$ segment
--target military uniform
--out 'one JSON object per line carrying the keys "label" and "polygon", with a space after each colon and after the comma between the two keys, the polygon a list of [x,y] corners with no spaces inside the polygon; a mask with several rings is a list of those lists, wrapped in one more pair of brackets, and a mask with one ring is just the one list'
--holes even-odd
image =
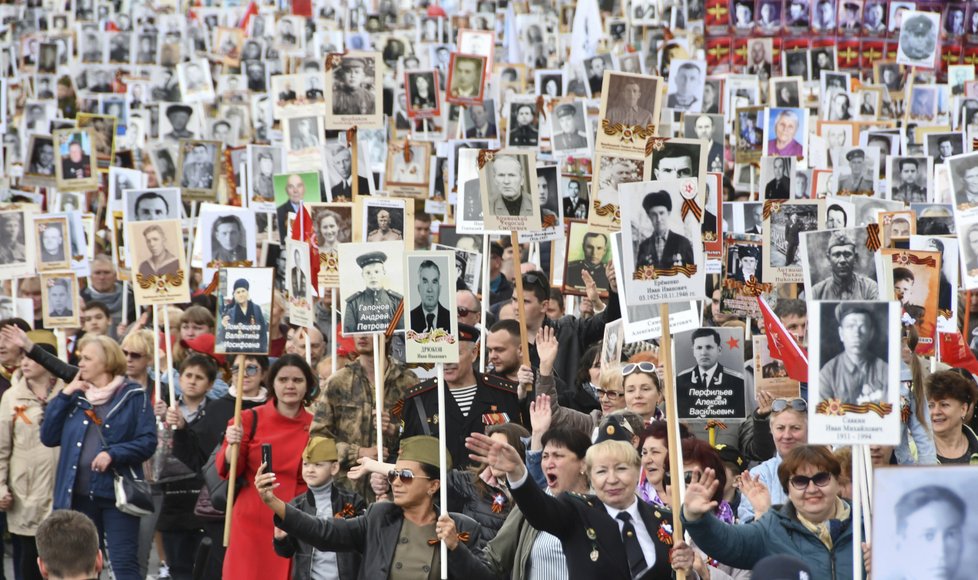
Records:
{"label": "military uniform", "polygon": [[[477,391],[468,415],[464,417],[459,406],[450,393],[446,395],[447,439],[446,446],[454,459],[456,467],[463,468],[469,464],[467,451],[464,445],[464,438],[473,432],[483,433],[486,425],[508,422],[523,423],[521,416],[516,384],[496,375],[477,375]],[[438,405],[437,381],[429,378],[406,391],[402,413],[402,437],[430,434],[437,436],[440,419]]]}
{"label": "military uniform", "polygon": [[[367,289],[354,294],[347,302],[343,328],[343,333],[360,333],[380,331],[386,330],[402,298],[401,294],[385,289],[375,290]],[[398,325],[403,327],[403,321]]]}
{"label": "military uniform", "polygon": [[587,148],[587,137],[581,132],[575,132],[573,133],[557,133],[554,137],[554,149],[559,150],[574,150]]}
{"label": "military uniform", "polygon": [[509,144],[512,146],[536,146],[538,143],[538,131],[532,125],[523,125],[511,130],[509,137]]}
{"label": "military uniform", "polygon": [[380,241],[398,241],[403,240],[403,234],[398,230],[391,228],[385,233],[378,229],[371,231],[368,235],[366,240],[367,242]]}
{"label": "military uniform", "polygon": [[[354,485],[346,479],[347,470],[356,464],[361,447],[374,447],[376,442],[375,390],[360,362],[354,361],[331,376],[326,387],[312,405],[313,419],[309,434],[330,437],[336,440],[341,470],[336,479],[338,484],[355,489],[371,502],[374,497],[366,478]],[[389,357],[385,363],[384,390],[384,413],[392,413],[395,424],[400,418],[400,402],[409,388],[415,386],[418,380],[414,373]],[[384,437],[384,448],[390,451],[397,449],[398,439],[396,434]]]}
{"label": "military uniform", "polygon": [[[746,399],[743,374],[724,368],[722,364],[717,364],[707,384],[707,378],[697,366],[684,370],[676,377],[676,384],[678,408],[682,410],[691,410],[703,407],[696,404],[698,398],[713,399],[714,395],[692,394],[692,390],[730,390],[734,393],[727,399],[732,407],[739,409],[746,409]],[[693,417],[697,418],[712,418],[710,417]]]}

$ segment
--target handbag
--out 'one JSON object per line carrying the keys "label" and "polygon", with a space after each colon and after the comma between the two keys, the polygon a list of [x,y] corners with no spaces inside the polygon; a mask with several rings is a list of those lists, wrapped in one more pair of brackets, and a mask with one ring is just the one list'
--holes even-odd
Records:
{"label": "handbag", "polygon": [[168,425],[158,421],[157,426],[157,448],[152,459],[153,473],[155,473],[155,483],[159,484],[179,481],[195,477],[196,473],[188,467],[173,454],[173,429]]}
{"label": "handbag", "polygon": [[[217,469],[217,456],[223,444],[219,443],[212,452],[204,466],[202,472],[205,483],[198,498],[198,503],[202,509],[206,506],[201,505],[203,493],[207,492],[206,504],[210,508],[203,511],[218,513],[222,516],[226,512],[228,501],[228,480],[220,476]],[[249,440],[253,440],[257,428],[258,416],[255,410],[251,409],[253,418],[249,436]],[[246,483],[243,477],[238,477],[236,485],[236,489],[240,491]],[[196,514],[197,506],[194,508]]]}
{"label": "handbag", "polygon": [[136,479],[135,471],[130,467],[131,478],[120,474],[113,469],[114,477],[114,490],[117,509],[124,513],[139,517],[153,514],[155,510],[152,499],[152,492],[150,488],[150,484],[143,480]]}

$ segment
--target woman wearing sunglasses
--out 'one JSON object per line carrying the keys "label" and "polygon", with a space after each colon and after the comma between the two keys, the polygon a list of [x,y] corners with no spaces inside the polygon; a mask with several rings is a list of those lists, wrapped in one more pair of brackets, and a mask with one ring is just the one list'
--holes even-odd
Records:
{"label": "woman wearing sunglasses", "polygon": [[970,464],[978,463],[978,439],[972,429],[965,424],[969,412],[978,398],[978,390],[973,381],[952,370],[933,373],[926,381],[926,392],[931,424],[933,429],[938,461],[942,464]]}
{"label": "woman wearing sunglasses", "polygon": [[788,452],[778,470],[779,484],[788,496],[788,502],[778,510],[752,523],[743,525],[726,525],[714,513],[718,506],[716,495],[721,485],[713,468],[706,468],[701,476],[693,473],[682,508],[682,517],[687,531],[698,547],[721,563],[741,569],[752,569],[757,562],[767,556],[780,554],[795,556],[808,564],[814,578],[829,580],[852,579],[853,558],[851,509],[849,505],[839,498],[841,465],[828,449],[821,446],[801,445]]}
{"label": "woman wearing sunglasses", "polygon": [[[785,503],[787,499],[782,487],[778,485],[778,470],[784,456],[794,448],[807,443],[808,429],[807,402],[801,398],[792,399],[774,399],[768,421],[776,450],[776,455],[742,475],[741,487],[746,496],[738,508],[738,520],[745,523],[759,518],[772,505],[780,505]],[[759,481],[768,490],[769,494],[764,494],[762,489],[755,487]],[[757,500],[762,498],[770,501],[764,501],[754,505]]]}
{"label": "woman wearing sunglasses", "polygon": [[[439,470],[439,439],[423,435],[402,439],[398,461],[388,475],[393,501],[373,503],[364,515],[352,518],[318,518],[287,504],[275,495],[280,485],[279,474],[290,477],[274,466],[276,473],[265,472],[264,464],[253,479],[262,501],[275,513],[274,525],[296,539],[322,551],[353,551],[363,555],[358,579],[368,580],[412,578],[425,579],[437,576],[440,565],[440,551],[438,529],[451,523],[460,533],[452,537],[478,549],[483,545],[479,525],[472,519],[459,514],[450,514],[439,519],[434,503],[440,487]],[[458,552],[450,549],[448,567],[450,579],[460,579]]]}

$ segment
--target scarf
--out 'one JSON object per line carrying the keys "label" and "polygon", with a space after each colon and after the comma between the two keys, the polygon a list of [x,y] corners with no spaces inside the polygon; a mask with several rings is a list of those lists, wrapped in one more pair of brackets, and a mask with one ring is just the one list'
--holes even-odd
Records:
{"label": "scarf", "polygon": [[125,377],[117,376],[104,387],[100,387],[90,386],[85,392],[85,398],[94,406],[99,406],[109,402],[122,385]]}
{"label": "scarf", "polygon": [[841,523],[849,518],[850,514],[850,508],[844,501],[837,497],[835,517],[818,524],[812,522],[797,512],[797,518],[804,527],[810,531],[830,550],[833,548],[833,541],[841,529]]}
{"label": "scarf", "polygon": [[[267,401],[267,389],[263,386],[261,386],[258,395],[251,397],[246,396],[242,396],[242,400],[246,401],[258,403],[263,403]],[[234,385],[230,385],[228,391],[228,393],[232,398],[236,398],[236,390]]]}

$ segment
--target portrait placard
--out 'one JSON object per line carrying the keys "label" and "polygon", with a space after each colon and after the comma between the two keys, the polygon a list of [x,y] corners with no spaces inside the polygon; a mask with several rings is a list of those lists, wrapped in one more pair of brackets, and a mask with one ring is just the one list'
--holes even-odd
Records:
{"label": "portrait placard", "polygon": [[38,187],[54,187],[56,183],[56,166],[58,162],[56,158],[53,137],[44,135],[31,135],[28,147],[28,156],[24,165],[24,175],[21,181],[26,185],[30,185]]}
{"label": "portrait placard", "polygon": [[953,192],[956,215],[978,215],[978,152],[952,156],[947,162],[949,168],[950,184]]}
{"label": "portrait placard", "polygon": [[78,328],[80,324],[80,297],[77,276],[72,272],[59,272],[40,275],[41,285],[42,311],[43,324],[46,329],[63,328]]}
{"label": "portrait placard", "polygon": [[805,232],[821,229],[825,221],[824,206],[821,200],[796,200],[782,203],[769,202],[769,217],[763,221],[765,241],[763,256],[768,282],[773,284],[796,283],[803,282],[802,256],[800,252],[800,236]]}
{"label": "portrait placard", "polygon": [[896,242],[906,242],[910,236],[916,233],[916,217],[913,211],[909,210],[901,210],[899,211],[886,211],[878,213],[878,220],[879,230],[882,235],[882,247],[896,247]]}
{"label": "portrait placard", "polygon": [[559,186],[558,168],[555,164],[546,166],[537,166],[535,170],[540,207],[540,223],[534,231],[519,231],[519,243],[543,242],[563,239],[563,219],[561,203],[561,197],[558,190]]}
{"label": "portrait placard", "polygon": [[304,206],[311,213],[312,223],[320,259],[319,284],[319,289],[338,288],[339,284],[339,245],[361,239],[359,222],[355,217],[355,206],[351,203],[315,203]]}
{"label": "portrait placard", "polygon": [[680,419],[730,419],[743,418],[747,415],[744,373],[744,331],[740,328],[715,328],[703,327],[677,334],[675,338],[676,399]]}
{"label": "portrait placard", "polygon": [[220,156],[222,144],[218,141],[185,140],[181,139],[179,146],[179,163],[178,167],[179,183],[187,200],[198,201],[217,201],[217,190],[220,174]]}
{"label": "portrait placard", "polygon": [[609,365],[620,363],[624,342],[624,334],[623,321],[619,319],[605,324],[599,359],[600,366],[602,370],[606,369]]}
{"label": "portrait placard", "polygon": [[488,155],[478,171],[485,228],[491,230],[523,231],[538,229],[541,222],[538,185],[535,175],[535,152],[507,149]]}
{"label": "portrait placard", "polygon": [[186,254],[184,250],[181,224],[179,220],[166,219],[149,221],[133,221],[127,223],[128,247],[128,262],[131,266],[133,274],[133,293],[138,307],[162,304],[183,304],[190,301],[189,282],[189,270],[186,263]]}
{"label": "portrait placard", "polygon": [[807,156],[807,136],[809,132],[808,117],[808,110],[803,108],[772,108],[766,113],[767,127],[766,134],[768,138],[764,142],[764,155],[791,157],[804,160]]}
{"label": "portrait placard", "polygon": [[325,106],[324,92],[325,76],[322,72],[306,72],[295,74],[271,76],[271,94],[275,96],[273,103],[273,112],[276,119],[298,116],[312,116],[321,115]]}
{"label": "portrait placard", "polygon": [[662,96],[663,78],[656,76],[634,74],[604,70],[601,96],[600,121],[597,133],[596,148],[609,152],[628,153],[644,153],[647,139],[656,133],[656,125],[659,120]]}
{"label": "portrait placard", "polygon": [[880,296],[876,273],[880,270],[878,254],[869,250],[866,245],[868,234],[866,228],[847,228],[841,229],[801,233],[801,253],[804,259],[803,265],[805,296],[807,300],[878,300]]}
{"label": "portrait placard", "polygon": [[355,126],[361,129],[383,128],[382,81],[383,61],[379,52],[360,52],[352,51],[342,54],[330,54],[327,58],[327,65],[326,91],[332,98],[326,108],[326,126],[331,130],[345,130]]}
{"label": "portrait placard", "polygon": [[269,341],[269,324],[271,313],[274,273],[274,268],[245,268],[233,267],[219,269],[219,277],[215,352],[219,354],[267,354]]}
{"label": "portrait placard", "polygon": [[283,134],[283,141],[285,145],[286,165],[288,171],[320,171],[325,164],[324,145],[325,124],[323,115],[294,116],[282,120]]}
{"label": "portrait placard", "polygon": [[[396,241],[341,244],[339,248],[340,270],[348,274],[340,278],[340,294],[344,335],[372,333],[384,333],[391,323],[403,300],[404,276],[404,261],[398,257],[403,254],[405,243]],[[402,316],[397,328],[404,329],[404,317]],[[360,277],[354,274],[359,271]]]}
{"label": "portrait placard", "polygon": [[722,256],[724,224],[720,210],[723,206],[723,190],[722,185],[723,173],[707,173],[705,183],[707,192],[702,227],[702,239],[707,260],[721,260]]}
{"label": "portrait placard", "polygon": [[63,216],[58,217],[42,216],[38,214],[33,214],[33,233],[36,252],[36,267],[38,272],[47,272],[71,269],[70,237],[67,217]]}
{"label": "portrait placard", "polygon": [[641,182],[645,173],[646,161],[643,152],[639,154],[608,154],[595,152],[590,194],[586,197],[590,200],[590,207],[587,213],[588,224],[593,230],[611,233],[621,230],[621,214],[619,204],[619,185],[629,183]]}
{"label": "portrait placard", "polygon": [[455,270],[456,253],[449,251],[420,251],[406,253],[407,290],[405,294],[406,301],[404,311],[409,320],[406,336],[406,361],[411,362],[452,363],[458,362],[458,337],[455,287],[453,283],[457,277]]}
{"label": "portrait placard", "polygon": [[58,156],[58,160],[55,166],[55,173],[57,188],[61,191],[82,191],[98,189],[98,178],[94,146],[95,138],[93,129],[76,129],[61,129],[54,132],[54,146]]}
{"label": "portrait placard", "polygon": [[552,148],[555,155],[566,156],[585,154],[591,150],[593,140],[583,100],[575,99],[557,105],[552,115],[548,115],[550,126]]}
{"label": "portrait placard", "polygon": [[901,359],[900,306],[899,302],[827,301],[809,301],[809,404],[809,443],[829,445],[898,445],[900,440],[900,371]]}
{"label": "portrait placard", "polygon": [[624,269],[619,277],[635,304],[679,302],[704,298],[705,278],[698,190],[694,179],[671,179],[621,185],[623,262]]}
{"label": "portrait placard", "polygon": [[775,398],[793,399],[800,396],[800,382],[789,378],[783,361],[771,357],[770,350],[768,346],[768,337],[764,335],[754,335],[752,339],[753,349],[753,371],[755,392],[766,392]]}
{"label": "portrait placard", "polygon": [[433,250],[449,251],[454,254],[456,271],[458,277],[455,286],[456,289],[466,288],[474,293],[481,293],[482,254],[474,251],[469,251],[446,245],[440,244],[434,244]]}
{"label": "portrait placard", "polygon": [[606,296],[610,286],[606,272],[606,266],[611,259],[609,234],[602,232],[591,231],[587,223],[579,220],[570,220],[565,256],[566,262],[563,281],[563,292],[568,295],[587,296],[586,287],[583,277],[583,272],[587,272],[595,282],[597,289],[602,296]]}
{"label": "portrait placard", "polygon": [[273,175],[273,189],[275,198],[277,223],[280,241],[291,237],[291,229],[296,215],[300,214],[300,209],[304,204],[321,202],[320,174],[316,171],[309,171],[305,172],[291,173]]}
{"label": "portrait placard", "polygon": [[933,158],[929,156],[891,156],[886,157],[887,199],[902,202],[906,204],[919,203],[925,203],[933,200]]}
{"label": "portrait placard", "polygon": [[259,213],[271,213],[276,212],[273,176],[284,172],[284,163],[282,147],[247,144],[247,161],[248,207]]}
{"label": "portrait placard", "polygon": [[896,300],[902,308],[901,321],[902,325],[913,325],[918,333],[918,340],[915,352],[922,356],[930,356],[934,355],[938,311],[939,283],[941,276],[941,253],[934,251],[930,251],[881,248],[883,270],[881,275],[885,283],[884,300]]}
{"label": "portrait placard", "polygon": [[93,137],[93,148],[96,160],[96,165],[99,171],[104,172],[108,171],[114,155],[117,117],[110,115],[100,115],[85,113],[77,113],[77,128],[82,129],[91,128]]}
{"label": "portrait placard", "polygon": [[761,314],[757,300],[757,296],[771,291],[772,287],[764,282],[762,255],[763,239],[762,235],[724,233],[724,246],[723,279],[721,290],[720,309],[722,313],[743,317],[758,318]]}
{"label": "portrait placard", "polygon": [[957,332],[958,292],[954,290],[958,288],[960,267],[958,242],[957,238],[926,235],[915,235],[910,237],[909,248],[915,251],[932,251],[940,254],[940,271],[938,284],[937,319],[937,327],[940,332],[950,333]]}
{"label": "portrait placard", "polygon": [[483,102],[485,87],[485,79],[487,60],[485,56],[474,54],[464,54],[452,52],[450,56],[446,86],[446,101],[452,104],[467,106]]}
{"label": "portrait placard", "polygon": [[392,196],[420,199],[426,198],[428,193],[431,156],[431,151],[427,143],[406,141],[402,143],[388,143],[386,166],[384,177],[384,189]]}
{"label": "portrait placard", "polygon": [[0,276],[11,280],[32,275],[35,270],[35,237],[32,229],[33,221],[28,218],[28,213],[24,210],[5,210],[0,212]]}
{"label": "portrait placard", "polygon": [[311,271],[310,266],[310,248],[308,243],[299,240],[287,239],[285,248],[286,254],[286,264],[285,277],[287,282],[288,300],[288,315],[290,323],[306,328],[311,328],[314,323],[314,289],[307,273]]}
{"label": "portrait placard", "polygon": [[896,63],[903,65],[926,69],[934,68],[940,44],[939,39],[941,27],[941,12],[926,12],[914,10],[910,10],[902,13],[902,25],[899,35]]}
{"label": "portrait placard", "polygon": [[181,201],[180,188],[151,188],[147,189],[126,189],[121,192],[121,203],[117,209],[123,209],[126,222],[162,220],[177,220],[181,218]]}
{"label": "portrait placard", "polygon": [[371,242],[400,241],[407,247],[413,247],[414,223],[413,216],[414,204],[405,199],[385,198],[375,198],[363,198],[362,207],[362,216],[363,222],[361,231],[365,233],[362,241]]}
{"label": "portrait placard", "polygon": [[765,147],[766,108],[759,106],[738,107],[735,112],[735,131],[736,137],[735,162],[739,164],[758,163]]}
{"label": "portrait placard", "polygon": [[428,118],[440,116],[441,110],[441,103],[437,69],[429,70],[409,70],[404,72],[404,83],[406,94],[407,113],[410,118]]}
{"label": "portrait placard", "polygon": [[205,277],[213,275],[214,269],[225,267],[251,267],[256,264],[257,230],[255,215],[251,209],[207,204],[201,208],[198,222],[201,235],[201,258],[205,272]]}

